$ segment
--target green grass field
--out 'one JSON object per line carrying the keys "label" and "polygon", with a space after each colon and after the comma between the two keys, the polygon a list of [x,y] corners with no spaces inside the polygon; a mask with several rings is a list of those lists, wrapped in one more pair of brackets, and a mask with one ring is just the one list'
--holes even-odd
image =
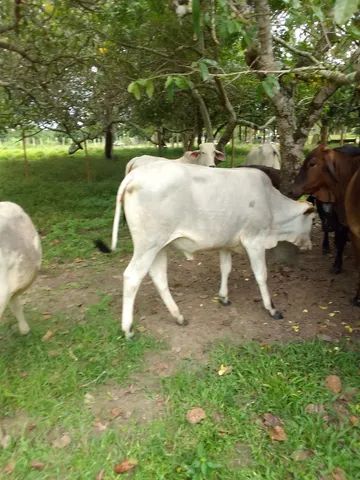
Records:
{"label": "green grass field", "polygon": [[[253,343],[237,346],[219,344],[213,347],[206,364],[184,362],[171,377],[158,379],[164,411],[149,422],[120,424],[110,419],[104,428],[90,407],[93,398],[108,385],[127,386],[135,373],[141,375],[145,368],[144,357],[146,352],[160,352],[167,347],[145,332],[139,332],[134,341],[126,342],[120,334],[111,296],[100,295],[97,302],[87,305],[84,318],[80,322],[60,310],[45,321],[40,307],[34,305],[26,311],[33,329],[30,335],[22,337],[7,323],[0,326],[0,464],[0,479],[33,480],[94,480],[122,478],[113,469],[125,459],[135,459],[137,466],[122,477],[143,480],[354,480],[360,478],[360,438],[359,431],[360,403],[359,356],[354,345],[332,344],[318,341],[271,345]],[[94,253],[92,239],[100,237],[110,239],[116,191],[128,159],[145,151],[137,149],[121,149],[114,161],[103,160],[100,151],[90,151],[92,180],[87,182],[83,153],[68,157],[61,148],[50,150],[29,149],[31,177],[24,178],[21,151],[4,149],[0,154],[0,200],[11,200],[21,204],[32,217],[42,235],[45,270],[55,277],[61,263],[71,270],[77,258],[84,259],[94,271],[105,268],[110,259]],[[271,427],[264,425],[263,416],[268,413],[276,416],[287,438],[280,441],[271,439]],[[331,393],[323,383],[329,374],[338,374],[344,386],[340,394]],[[194,426],[186,421],[186,413],[194,407],[202,407],[207,417]],[[129,234],[122,231],[120,256],[132,251]],[[49,329],[58,332],[51,341],[41,341]],[[221,365],[232,368],[225,376],[218,375]],[[146,395],[153,399],[155,392],[148,388]],[[109,418],[110,412],[102,411],[104,418]],[[181,152],[171,151],[173,158]]]}

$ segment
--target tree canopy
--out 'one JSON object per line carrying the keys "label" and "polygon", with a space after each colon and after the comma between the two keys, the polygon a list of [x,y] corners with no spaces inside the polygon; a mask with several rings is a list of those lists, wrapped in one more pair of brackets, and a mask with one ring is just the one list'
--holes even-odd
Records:
{"label": "tree canopy", "polygon": [[264,126],[273,125],[279,134],[286,175],[291,175],[311,128],[321,119],[330,124],[354,125],[359,116],[360,43],[360,18],[357,0],[300,1],[296,0],[176,0],[170,1],[144,0],[121,2],[114,0],[56,0],[38,1],[6,0],[1,4],[0,47],[1,74],[0,79],[1,127],[50,128],[66,134],[80,145],[84,139],[107,134],[111,143],[113,127],[117,125],[151,135],[151,131],[174,132],[194,138],[204,132],[210,140],[215,137],[221,149],[230,140],[236,125]]}

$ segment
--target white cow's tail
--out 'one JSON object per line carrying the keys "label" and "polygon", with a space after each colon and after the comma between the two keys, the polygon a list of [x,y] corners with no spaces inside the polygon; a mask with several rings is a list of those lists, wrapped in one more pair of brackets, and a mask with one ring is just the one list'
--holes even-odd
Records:
{"label": "white cow's tail", "polygon": [[131,176],[127,175],[121,183],[118,190],[116,198],[116,203],[114,219],[113,223],[112,236],[112,242],[111,249],[113,252],[116,248],[118,240],[119,227],[121,216],[121,206],[123,198],[126,188],[131,180]]}

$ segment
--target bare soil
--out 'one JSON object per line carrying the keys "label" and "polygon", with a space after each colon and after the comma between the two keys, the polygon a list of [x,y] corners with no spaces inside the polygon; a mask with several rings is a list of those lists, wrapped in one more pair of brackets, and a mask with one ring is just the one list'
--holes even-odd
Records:
{"label": "bare soil", "polygon": [[[284,314],[284,320],[272,320],[263,308],[258,288],[245,254],[233,255],[233,270],[230,277],[229,294],[232,304],[226,307],[219,304],[215,297],[218,291],[220,275],[218,255],[214,252],[199,254],[194,261],[188,261],[177,252],[171,252],[169,260],[169,284],[175,299],[189,324],[183,327],[176,324],[161,301],[149,277],[144,279],[136,300],[135,317],[136,336],[147,332],[164,341],[168,348],[158,353],[149,353],[145,359],[146,371],[130,378],[128,385],[124,387],[108,384],[98,388],[90,405],[95,417],[105,422],[110,420],[102,416],[102,412],[118,412],[118,417],[111,419],[120,426],[130,420],[141,423],[151,420],[154,414],[161,415],[166,405],[166,400],[161,395],[161,377],[171,375],[184,360],[190,366],[205,360],[208,350],[215,341],[221,341],[238,343],[253,340],[264,343],[283,342],[316,338],[331,342],[338,342],[342,337],[354,342],[359,339],[360,327],[360,309],[351,305],[357,282],[357,274],[350,244],[346,246],[343,273],[336,275],[330,273],[333,255],[323,256],[320,248],[322,234],[318,225],[314,230],[312,251],[301,253],[297,261],[293,259],[285,266],[272,261],[268,261],[268,284],[277,308]],[[80,321],[89,305],[97,302],[102,293],[113,296],[112,305],[116,316],[120,321],[121,308],[122,274],[130,258],[116,258],[111,266],[104,268],[94,267],[88,262],[76,262],[72,265],[61,266],[55,272],[43,272],[29,295],[29,302],[38,307],[43,314],[66,313]]]}

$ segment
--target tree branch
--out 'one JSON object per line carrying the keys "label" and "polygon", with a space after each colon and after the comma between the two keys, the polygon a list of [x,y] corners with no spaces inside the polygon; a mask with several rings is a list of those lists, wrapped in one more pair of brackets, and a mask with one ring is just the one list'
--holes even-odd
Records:
{"label": "tree branch", "polygon": [[288,50],[295,54],[306,58],[310,60],[312,63],[317,65],[321,65],[321,62],[308,52],[301,50],[290,45],[278,36],[273,36],[274,42],[278,43],[284,47]]}
{"label": "tree branch", "polygon": [[222,150],[224,148],[231,138],[234,130],[237,124],[237,116],[235,111],[229,99],[223,84],[219,77],[215,76],[214,79],[218,89],[220,99],[224,107],[228,114],[228,121],[225,130],[220,139],[218,145],[219,150]]}
{"label": "tree branch", "polygon": [[198,102],[201,114],[207,134],[207,137],[209,142],[213,142],[214,140],[212,129],[212,126],[210,116],[206,105],[203,98],[202,97],[196,88],[192,88],[191,91],[192,95],[197,102]]}

